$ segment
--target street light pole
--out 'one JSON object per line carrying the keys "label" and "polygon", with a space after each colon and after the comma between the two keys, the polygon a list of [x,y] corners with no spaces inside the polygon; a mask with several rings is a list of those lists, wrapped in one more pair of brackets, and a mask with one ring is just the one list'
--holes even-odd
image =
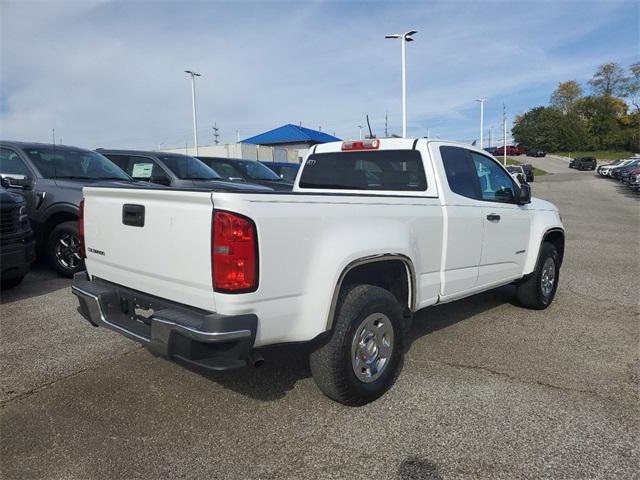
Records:
{"label": "street light pole", "polygon": [[407,138],[407,109],[406,86],[406,43],[415,40],[411,37],[418,31],[410,31],[403,34],[398,34],[386,35],[385,38],[390,39],[400,39],[401,41],[402,86],[402,137]]}
{"label": "street light pole", "polygon": [[359,139],[362,140],[362,129],[365,128],[361,125],[358,125],[359,131]]}
{"label": "street light pole", "polygon": [[194,139],[195,155],[198,156],[198,149],[197,128],[196,102],[195,83],[195,77],[198,77],[202,75],[190,70],[185,70],[185,72],[191,76],[192,90],[192,109],[193,117]]}
{"label": "street light pole", "polygon": [[483,147],[483,124],[484,106],[484,102],[488,99],[484,98],[480,98],[475,100],[480,103],[480,137],[479,146],[481,150]]}

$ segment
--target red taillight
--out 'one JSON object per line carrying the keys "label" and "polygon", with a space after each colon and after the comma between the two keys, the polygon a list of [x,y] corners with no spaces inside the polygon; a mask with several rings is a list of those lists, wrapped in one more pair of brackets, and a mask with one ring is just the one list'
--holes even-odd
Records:
{"label": "red taillight", "polygon": [[82,258],[86,258],[85,240],[84,229],[84,205],[85,201],[82,199],[79,205],[79,241],[80,255]]}
{"label": "red taillight", "polygon": [[255,224],[248,218],[228,212],[215,211],[213,224],[212,257],[213,282],[215,291],[226,293],[238,293],[255,290],[258,284],[257,265],[257,240]]}
{"label": "red taillight", "polygon": [[368,139],[364,140],[343,141],[341,149],[342,151],[353,150],[369,150],[378,149],[380,145],[380,141],[377,139]]}

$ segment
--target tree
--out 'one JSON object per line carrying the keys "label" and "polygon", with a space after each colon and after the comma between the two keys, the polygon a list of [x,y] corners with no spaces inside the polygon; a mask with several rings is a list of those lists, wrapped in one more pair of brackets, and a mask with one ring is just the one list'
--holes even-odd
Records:
{"label": "tree", "polygon": [[581,99],[574,105],[574,111],[578,117],[582,119],[588,123],[592,147],[598,149],[610,149],[620,147],[624,142],[623,124],[627,111],[627,104],[621,99],[609,96],[589,96]]}
{"label": "tree", "polygon": [[640,113],[640,62],[630,65],[629,69],[630,75],[626,79],[624,86],[624,96],[628,98],[636,109],[637,113]]}
{"label": "tree", "polygon": [[564,82],[560,82],[550,98],[550,105],[566,114],[570,110],[572,106],[583,94],[582,87],[574,80]]}
{"label": "tree", "polygon": [[625,86],[626,80],[623,69],[616,63],[609,63],[600,66],[589,82],[592,88],[592,92],[597,96],[613,96],[621,93]]}

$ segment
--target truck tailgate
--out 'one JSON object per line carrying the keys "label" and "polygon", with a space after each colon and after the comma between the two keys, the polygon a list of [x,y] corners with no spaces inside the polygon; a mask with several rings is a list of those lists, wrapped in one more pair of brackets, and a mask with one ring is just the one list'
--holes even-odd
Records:
{"label": "truck tailgate", "polygon": [[212,204],[210,192],[150,189],[84,188],[86,266],[89,274],[148,294],[211,311],[215,311],[211,269],[211,244]]}

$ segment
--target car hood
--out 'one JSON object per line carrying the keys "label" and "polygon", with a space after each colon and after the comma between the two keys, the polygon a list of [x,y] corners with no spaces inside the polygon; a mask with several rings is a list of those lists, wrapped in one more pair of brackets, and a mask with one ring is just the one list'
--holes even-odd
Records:
{"label": "car hood", "polygon": [[553,211],[557,212],[558,208],[552,203],[541,199],[536,197],[532,197],[529,206],[530,209],[537,210]]}

